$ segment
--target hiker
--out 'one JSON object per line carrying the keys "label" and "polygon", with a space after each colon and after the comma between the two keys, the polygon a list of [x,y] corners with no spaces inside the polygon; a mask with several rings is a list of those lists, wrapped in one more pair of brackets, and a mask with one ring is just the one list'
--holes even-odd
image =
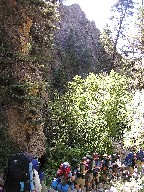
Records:
{"label": "hiker", "polygon": [[42,192],[43,192],[47,191],[47,187],[45,186],[44,181],[45,176],[44,169],[47,163],[48,158],[46,153],[44,154],[39,158],[38,159],[40,167],[39,168],[39,174],[40,182],[42,186]]}
{"label": "hiker", "polygon": [[34,175],[35,176],[34,179],[35,183],[35,187],[36,191],[41,190],[43,191],[47,189],[42,189],[45,187],[42,187],[42,183],[44,178],[44,174],[41,169],[40,166],[40,162],[38,161],[38,157],[37,159],[36,157],[32,159],[32,163]]}
{"label": "hiker", "polygon": [[33,166],[33,167],[38,173],[40,181],[40,183],[42,187],[42,188],[41,192],[43,192],[47,191],[47,189],[44,183],[45,173],[44,174],[44,169],[46,165],[47,161],[47,155],[45,154],[43,155],[42,156],[38,158],[36,157],[32,160]]}
{"label": "hiker", "polygon": [[125,159],[125,163],[127,167],[129,172],[129,176],[131,177],[134,172],[134,166],[135,162],[134,157],[134,153],[133,152],[129,152]]}
{"label": "hiker", "polygon": [[51,187],[56,190],[59,191],[63,191],[67,192],[71,186],[71,185],[73,182],[73,178],[70,166],[71,165],[67,162],[65,162],[61,164],[57,172],[56,177],[52,182]]}
{"label": "hiker", "polygon": [[87,159],[87,166],[88,166],[86,174],[86,192],[93,190],[92,189],[93,174],[94,163],[93,158],[93,157],[89,155],[86,155]]}
{"label": "hiker", "polygon": [[113,154],[112,153],[111,158],[112,163],[118,162],[117,161],[119,158],[118,154]]}
{"label": "hiker", "polygon": [[99,156],[99,154],[97,153],[93,153],[94,168],[93,169],[93,180],[92,184],[93,184],[92,188],[95,189],[96,189],[100,181],[100,176],[101,162]]}
{"label": "hiker", "polygon": [[75,180],[77,179],[79,168],[79,160],[78,160],[74,158],[71,160],[71,169],[73,180],[72,184],[71,185],[71,189],[73,192],[76,187],[76,183]]}
{"label": "hiker", "polygon": [[104,183],[108,181],[108,174],[109,162],[110,160],[107,154],[104,154],[102,157],[102,162],[101,160],[102,164],[102,168],[101,166],[102,174],[102,178]]}
{"label": "hiker", "polygon": [[144,151],[142,149],[138,149],[140,150],[136,153],[137,161],[140,161],[138,163],[140,166],[144,164]]}
{"label": "hiker", "polygon": [[116,179],[118,179],[119,173],[119,167],[117,163],[117,162],[116,160],[113,164],[112,169],[114,174],[113,174]]}
{"label": "hiker", "polygon": [[[5,181],[4,188],[6,192],[18,192],[22,191],[26,192],[33,191],[35,190],[34,179],[35,181],[35,185],[37,181],[38,180],[35,173],[35,176],[33,173],[33,166],[32,162],[33,158],[30,154],[26,153],[16,153],[18,154],[11,155],[8,160],[8,167],[6,175],[6,179]],[[38,192],[41,190],[37,190]]]}
{"label": "hiker", "polygon": [[77,173],[77,178],[75,182],[76,182],[76,190],[78,191],[80,187],[82,192],[83,191],[84,191],[85,184],[86,172],[87,172],[86,167],[87,161],[87,157],[83,157],[81,160],[81,161],[78,174]]}

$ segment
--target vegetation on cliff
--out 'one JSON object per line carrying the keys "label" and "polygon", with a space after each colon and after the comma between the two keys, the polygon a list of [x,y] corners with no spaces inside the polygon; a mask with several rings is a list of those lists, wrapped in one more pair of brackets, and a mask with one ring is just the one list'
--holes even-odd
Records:
{"label": "vegetation on cliff", "polygon": [[[23,1],[19,0],[2,0],[0,4],[0,75],[0,112],[3,120],[0,125],[1,139],[1,160],[0,167],[3,167],[7,162],[7,158],[13,151],[13,147],[17,151],[26,151],[30,152],[34,155],[41,156],[45,151],[46,138],[43,132],[43,114],[44,104],[48,94],[46,89],[47,85],[47,81],[43,79],[41,68],[43,61],[40,53],[40,49],[44,54],[44,49],[51,46],[51,32],[54,28],[53,23],[57,18],[56,5],[56,1],[51,1],[35,0],[31,1],[27,0]],[[45,57],[45,63],[48,62],[49,56]]]}

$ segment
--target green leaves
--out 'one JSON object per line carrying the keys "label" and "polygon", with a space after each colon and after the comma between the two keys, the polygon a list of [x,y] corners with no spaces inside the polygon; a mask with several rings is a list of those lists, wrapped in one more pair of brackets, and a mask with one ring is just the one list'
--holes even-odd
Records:
{"label": "green leaves", "polygon": [[57,138],[67,145],[71,147],[76,147],[86,150],[88,149],[92,151],[96,149],[100,152],[106,152],[110,151],[111,143],[112,138],[116,138],[121,136],[124,126],[121,129],[120,127],[122,123],[126,126],[127,118],[127,112],[125,107],[130,98],[130,95],[127,90],[127,79],[123,76],[119,75],[113,71],[111,71],[110,75],[105,75],[101,74],[99,75],[89,74],[84,80],[80,76],[76,76],[73,81],[68,83],[67,93],[61,96],[57,96],[52,104],[52,116],[54,123],[58,128],[58,133]]}
{"label": "green leaves", "polygon": [[[122,41],[126,35],[127,29],[129,25],[130,21],[130,18],[128,17],[132,16],[134,12],[134,1],[132,0],[118,0],[116,4],[114,4],[111,10],[113,13],[112,17],[111,18],[112,23],[113,27],[112,26],[113,30],[114,43],[113,46],[113,53],[112,60],[111,69],[113,69],[117,60],[117,49],[120,37]],[[128,19],[129,18],[129,21]]]}
{"label": "green leaves", "polygon": [[129,111],[128,120],[129,118],[129,126],[130,128],[125,131],[124,138],[125,145],[126,147],[130,147],[134,145],[139,149],[141,146],[143,149],[144,145],[143,137],[144,135],[144,90],[139,91],[138,89],[134,94],[133,98],[131,102],[127,107]]}
{"label": "green leaves", "polygon": [[110,75],[102,74],[96,75],[92,73],[90,74],[84,79],[79,76],[75,76],[72,81],[68,83],[67,90],[64,95],[60,95],[56,93],[54,99],[49,104],[50,112],[48,120],[47,118],[48,141],[48,148],[50,153],[49,157],[52,160],[50,166],[47,167],[48,175],[55,175],[49,171],[52,170],[51,166],[56,170],[61,162],[66,161],[70,162],[73,157],[79,159],[87,154],[92,154],[92,152],[96,151],[100,153],[106,153],[111,154],[113,150],[112,142],[116,139],[122,139],[123,132],[127,128],[128,120],[128,114],[129,110],[126,106],[131,100],[131,95],[128,91],[128,80],[123,76],[111,71]]}

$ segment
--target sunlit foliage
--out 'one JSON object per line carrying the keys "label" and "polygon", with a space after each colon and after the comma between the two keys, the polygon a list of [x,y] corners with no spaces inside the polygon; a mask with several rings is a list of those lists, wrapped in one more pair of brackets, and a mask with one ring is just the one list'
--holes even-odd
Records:
{"label": "sunlit foliage", "polygon": [[129,111],[130,111],[129,116],[129,120],[130,130],[126,131],[124,135],[125,146],[128,147],[132,147],[134,144],[137,148],[144,147],[144,143],[143,139],[144,135],[144,90],[139,91],[138,89],[134,94],[132,102],[128,105]]}
{"label": "sunlit foliage", "polygon": [[99,75],[89,74],[86,79],[82,79],[80,76],[76,76],[73,81],[68,83],[68,91],[63,96],[56,95],[54,102],[51,105],[51,123],[53,134],[53,140],[55,140],[55,146],[63,144],[71,148],[75,148],[76,147],[82,150],[88,150],[90,151],[97,150],[100,152],[107,152],[112,150],[111,145],[112,139],[121,137],[125,128],[127,121],[127,112],[126,105],[130,98],[130,95],[127,90],[127,81],[125,77],[117,74],[113,70],[109,75],[103,74]]}

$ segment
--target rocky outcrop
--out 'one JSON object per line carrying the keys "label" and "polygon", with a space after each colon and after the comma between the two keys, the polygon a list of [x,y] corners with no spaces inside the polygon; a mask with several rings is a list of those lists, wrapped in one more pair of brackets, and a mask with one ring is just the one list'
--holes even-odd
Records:
{"label": "rocky outcrop", "polygon": [[74,5],[67,6],[61,5],[60,7],[60,11],[61,19],[59,24],[58,27],[59,28],[55,34],[55,47],[56,45],[55,52],[56,50],[55,57],[56,57],[54,71],[58,73],[58,77],[60,73],[58,71],[58,70],[63,71],[67,80],[70,80],[76,75],[86,76],[89,72],[92,72],[97,73],[102,69],[98,60],[99,56],[99,47],[98,45],[100,32],[96,27],[94,21],[89,21],[86,17],[85,13],[83,12],[78,4],[72,4]]}
{"label": "rocky outcrop", "polygon": [[[75,44],[72,46],[76,48],[77,53],[81,54],[80,53],[80,51],[90,50],[94,60],[96,61],[98,54],[97,45],[99,38],[100,31],[96,28],[94,21],[89,21],[86,17],[85,13],[83,12],[78,4],[74,4],[70,6],[64,6],[60,7],[61,19],[59,27],[59,29],[56,34],[56,45],[60,45],[63,50],[65,50],[69,41],[73,39]],[[83,54],[82,52],[81,55]]]}
{"label": "rocky outcrop", "polygon": [[8,0],[4,1],[2,0],[0,8],[1,8],[1,15],[2,17],[1,24],[3,27],[3,31],[5,31],[5,35],[7,36],[8,40],[10,40],[9,45],[11,48],[17,52],[24,54],[28,54],[29,35],[30,29],[33,23],[32,19],[28,16],[27,11],[23,5],[17,1],[15,0]]}
{"label": "rocky outcrop", "polygon": [[33,15],[30,15],[32,11],[32,6],[30,10],[30,1],[1,0],[0,5],[0,73],[0,90],[1,88],[0,97],[0,114],[3,115],[1,119],[5,119],[0,124],[1,139],[4,138],[10,138],[5,140],[0,140],[1,146],[6,145],[0,151],[2,156],[6,159],[6,158],[11,152],[12,144],[15,145],[17,150],[21,151],[25,151],[29,152],[35,156],[41,156],[45,151],[46,138],[43,132],[43,105],[46,97],[47,97],[44,86],[45,86],[42,78],[41,73],[37,66],[37,63],[32,60],[29,55],[30,49],[30,31],[33,24],[35,21]]}

